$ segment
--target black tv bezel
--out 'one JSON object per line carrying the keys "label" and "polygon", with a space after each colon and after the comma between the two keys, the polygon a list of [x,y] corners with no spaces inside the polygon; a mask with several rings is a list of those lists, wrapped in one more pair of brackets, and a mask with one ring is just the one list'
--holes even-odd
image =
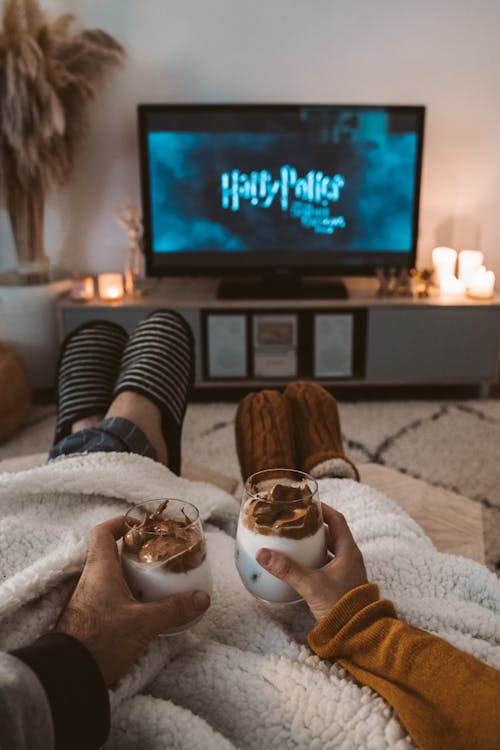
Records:
{"label": "black tv bezel", "polygon": [[[207,103],[141,103],[137,104],[140,176],[143,224],[143,245],[147,275],[151,277],[184,276],[234,277],[247,276],[260,276],[275,272],[280,272],[312,277],[323,276],[370,276],[375,274],[377,269],[384,268],[410,269],[415,266],[418,236],[425,113],[425,105],[417,105],[310,103],[293,104]],[[152,248],[151,217],[151,206],[149,196],[149,163],[147,143],[147,118],[151,113],[174,112],[197,112],[226,111],[296,112],[305,107],[315,108],[378,109],[401,112],[411,112],[417,114],[418,151],[415,163],[415,200],[412,233],[412,248],[405,256],[398,252],[365,250],[355,251],[366,254],[366,262],[370,253],[377,255],[373,263],[367,262],[352,265],[335,263],[308,265],[272,263],[263,266],[241,263],[241,255],[237,255],[239,263],[205,266],[197,264],[173,265],[154,263],[157,258]],[[186,253],[186,258],[193,257]]]}

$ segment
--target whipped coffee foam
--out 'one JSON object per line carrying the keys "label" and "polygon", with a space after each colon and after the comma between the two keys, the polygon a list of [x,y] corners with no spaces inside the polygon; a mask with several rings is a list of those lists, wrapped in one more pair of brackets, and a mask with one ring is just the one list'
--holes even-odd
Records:
{"label": "whipped coffee foam", "polygon": [[[210,569],[206,555],[205,539],[199,521],[190,519],[184,509],[189,505],[180,501],[167,501],[162,502],[139,523],[131,526],[123,538],[122,549],[122,566],[126,580],[135,598],[141,601],[153,601],[171,594],[197,590],[203,590],[210,594],[212,589]],[[168,509],[168,504],[180,506],[180,513],[176,512],[176,517],[164,517],[163,512]],[[140,507],[143,511],[147,503]]]}

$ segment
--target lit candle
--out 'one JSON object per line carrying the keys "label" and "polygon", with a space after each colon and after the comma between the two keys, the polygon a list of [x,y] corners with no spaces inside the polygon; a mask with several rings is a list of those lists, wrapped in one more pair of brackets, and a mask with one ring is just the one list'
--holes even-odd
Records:
{"label": "lit candle", "polygon": [[457,278],[453,275],[454,276],[447,276],[441,280],[440,284],[440,288],[441,296],[446,297],[450,297],[463,298],[465,294],[465,285],[463,281]]}
{"label": "lit candle", "polygon": [[440,284],[443,279],[454,275],[457,256],[457,252],[453,249],[448,247],[436,247],[432,253],[432,259],[435,272],[435,280],[437,284]]}
{"label": "lit candle", "polygon": [[122,299],[124,293],[123,278],[122,274],[116,273],[108,273],[106,274],[99,274],[98,279],[98,286],[99,296],[102,300],[111,301]]}
{"label": "lit candle", "polygon": [[92,276],[74,276],[71,280],[71,290],[70,295],[73,300],[85,302],[93,299],[95,291],[94,288],[94,280]]}
{"label": "lit candle", "polygon": [[469,297],[480,299],[488,299],[494,297],[495,283],[495,275],[493,271],[487,271],[484,265],[481,265],[474,275],[470,279],[467,293]]}
{"label": "lit candle", "polygon": [[466,287],[469,285],[470,280],[483,263],[484,257],[482,252],[473,250],[463,250],[459,253],[458,260],[458,270],[459,268],[458,276],[464,283]]}

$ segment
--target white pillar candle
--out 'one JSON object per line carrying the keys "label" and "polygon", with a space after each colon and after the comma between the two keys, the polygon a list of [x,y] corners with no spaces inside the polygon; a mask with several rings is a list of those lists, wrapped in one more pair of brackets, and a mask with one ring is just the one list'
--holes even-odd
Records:
{"label": "white pillar candle", "polygon": [[494,297],[495,283],[495,275],[493,271],[487,271],[485,266],[481,265],[474,275],[470,279],[467,292],[468,296],[478,299],[488,299]]}
{"label": "white pillar candle", "polygon": [[98,279],[98,288],[99,296],[102,300],[111,301],[118,300],[122,298],[124,294],[123,278],[122,274],[116,273],[108,273],[106,274],[99,274]]}
{"label": "white pillar candle", "polygon": [[459,253],[458,260],[458,276],[464,283],[466,287],[468,286],[471,278],[483,263],[484,256],[482,252],[473,250],[463,250]]}
{"label": "white pillar candle", "polygon": [[441,280],[440,285],[440,291],[442,297],[446,297],[463,298],[465,295],[465,285],[463,281],[457,278],[453,275],[454,276],[447,276]]}
{"label": "white pillar candle", "polygon": [[437,284],[440,284],[442,280],[455,274],[455,269],[457,256],[457,252],[453,248],[445,247],[436,247],[432,253],[432,258],[435,274],[435,280]]}

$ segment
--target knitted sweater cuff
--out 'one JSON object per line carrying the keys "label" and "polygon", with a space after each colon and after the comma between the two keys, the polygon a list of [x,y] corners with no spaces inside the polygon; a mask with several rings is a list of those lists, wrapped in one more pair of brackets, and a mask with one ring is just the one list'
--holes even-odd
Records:
{"label": "knitted sweater cuff", "polygon": [[340,658],[347,655],[344,651],[346,644],[351,641],[353,635],[360,633],[376,620],[382,617],[397,617],[393,604],[389,600],[379,600],[379,590],[377,584],[363,584],[346,593],[330,610],[308,634],[308,643],[315,653],[324,658]]}

